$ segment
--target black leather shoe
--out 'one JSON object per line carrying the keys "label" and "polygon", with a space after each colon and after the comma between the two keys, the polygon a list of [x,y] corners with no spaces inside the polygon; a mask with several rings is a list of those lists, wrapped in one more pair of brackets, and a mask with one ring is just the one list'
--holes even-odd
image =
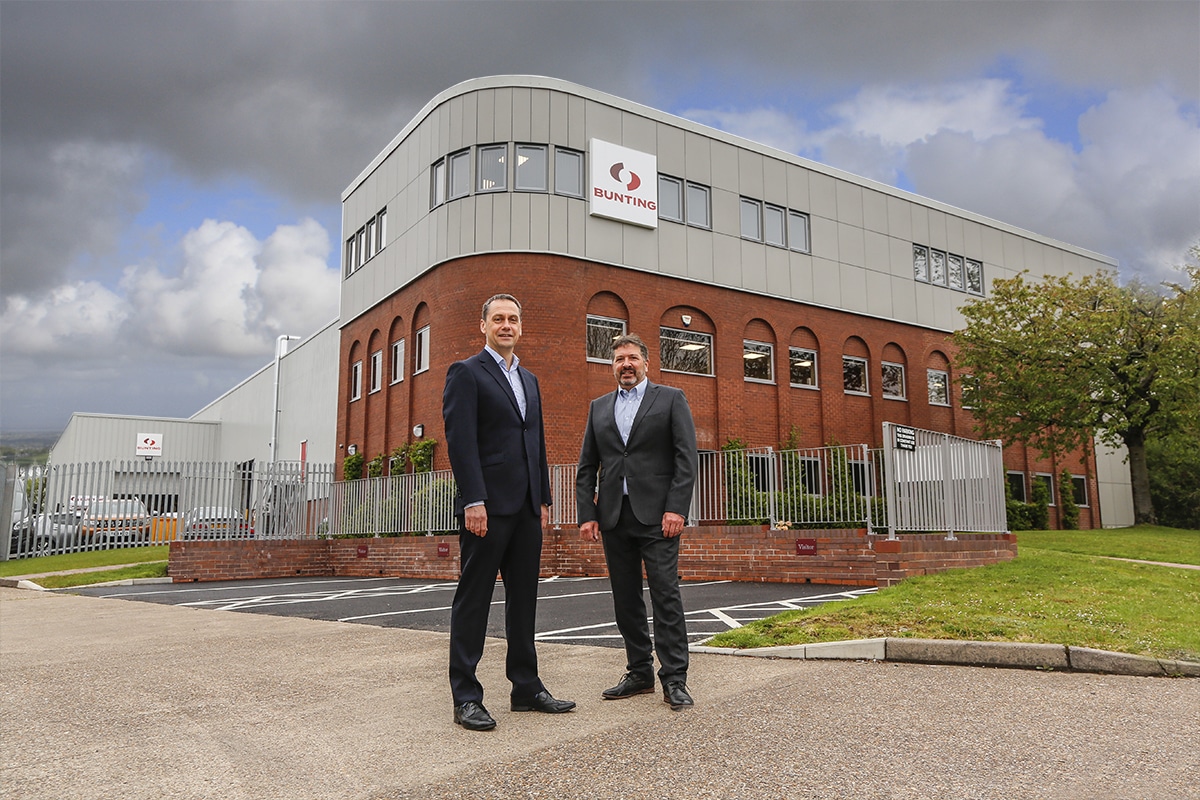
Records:
{"label": "black leather shoe", "polygon": [[454,722],[469,730],[490,730],[496,727],[496,722],[482,704],[474,701],[454,706]]}
{"label": "black leather shoe", "polygon": [[531,698],[511,698],[511,710],[515,712],[522,712],[533,711],[556,714],[568,712],[575,708],[575,701],[555,699],[548,691],[543,690]]}
{"label": "black leather shoe", "polygon": [[663,696],[664,702],[669,704],[672,710],[677,711],[694,705],[693,699],[688,692],[685,682],[681,681],[671,681],[664,684],[663,689]]}
{"label": "black leather shoe", "polygon": [[602,698],[607,699],[621,699],[640,694],[651,693],[654,689],[654,679],[639,677],[632,673],[627,673],[617,685],[602,692]]}

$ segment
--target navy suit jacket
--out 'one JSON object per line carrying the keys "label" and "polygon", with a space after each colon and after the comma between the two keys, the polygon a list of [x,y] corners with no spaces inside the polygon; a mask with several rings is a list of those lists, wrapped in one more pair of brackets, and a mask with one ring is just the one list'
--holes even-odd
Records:
{"label": "navy suit jacket", "polygon": [[602,530],[613,530],[619,521],[625,482],[634,516],[644,525],[661,525],[663,513],[669,511],[688,518],[697,469],[697,451],[694,422],[684,393],[678,389],[650,383],[632,424],[628,442],[623,444],[615,419],[616,390],[591,402],[577,470],[576,497],[579,523],[597,521]]}
{"label": "navy suit jacket", "polygon": [[478,355],[452,364],[447,373],[443,397],[443,414],[449,457],[457,488],[454,513],[461,517],[467,504],[483,501],[489,515],[513,515],[527,508],[540,517],[541,505],[551,505],[549,474],[542,418],[542,406],[538,381],[532,373],[518,366],[526,400],[526,417],[522,420],[512,387],[491,354],[484,349]]}

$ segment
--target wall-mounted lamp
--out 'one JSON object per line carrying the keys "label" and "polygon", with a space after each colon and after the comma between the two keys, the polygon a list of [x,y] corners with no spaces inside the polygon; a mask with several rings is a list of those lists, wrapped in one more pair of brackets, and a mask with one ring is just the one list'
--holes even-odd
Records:
{"label": "wall-mounted lamp", "polygon": [[419,438],[423,437],[424,433],[424,428],[423,424],[415,424],[412,429],[412,433],[415,438]]}
{"label": "wall-mounted lamp", "polygon": [[692,320],[692,316],[687,314],[681,315],[682,324],[686,327],[690,326]]}
{"label": "wall-mounted lamp", "polygon": [[351,444],[347,447],[347,451],[349,455],[355,455],[357,452],[357,447],[355,444]]}

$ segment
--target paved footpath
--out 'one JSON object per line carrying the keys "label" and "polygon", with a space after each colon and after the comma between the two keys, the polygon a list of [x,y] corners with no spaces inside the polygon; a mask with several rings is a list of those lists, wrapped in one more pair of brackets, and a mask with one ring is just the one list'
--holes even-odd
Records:
{"label": "paved footpath", "polygon": [[486,734],[463,731],[451,723],[445,634],[0,588],[0,798],[294,800],[369,800],[431,798],[652,798],[1006,798],[1200,798],[1200,680],[878,662],[745,658],[695,653],[689,682],[699,705],[691,711],[672,713],[655,694],[607,703],[598,694],[623,672],[621,653],[609,648],[539,644],[543,678],[555,694],[579,701],[578,711],[565,715],[513,714],[506,707],[502,641],[490,642],[480,669],[499,728]]}

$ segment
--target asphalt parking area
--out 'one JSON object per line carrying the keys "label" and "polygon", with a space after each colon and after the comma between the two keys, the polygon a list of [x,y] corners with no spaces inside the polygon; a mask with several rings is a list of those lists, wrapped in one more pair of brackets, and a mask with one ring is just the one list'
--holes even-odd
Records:
{"label": "asphalt parking area", "polygon": [[[71,593],[94,596],[236,612],[266,614],[445,632],[449,630],[450,608],[456,583],[390,578],[286,578],[269,580],[74,588]],[[787,610],[850,599],[876,590],[861,587],[709,581],[681,583],[690,641],[697,642],[722,631]],[[623,644],[615,626],[609,586],[607,578],[552,578],[540,580],[537,628],[538,641],[619,647]],[[503,585],[498,581],[489,622],[489,635],[503,637]]]}

